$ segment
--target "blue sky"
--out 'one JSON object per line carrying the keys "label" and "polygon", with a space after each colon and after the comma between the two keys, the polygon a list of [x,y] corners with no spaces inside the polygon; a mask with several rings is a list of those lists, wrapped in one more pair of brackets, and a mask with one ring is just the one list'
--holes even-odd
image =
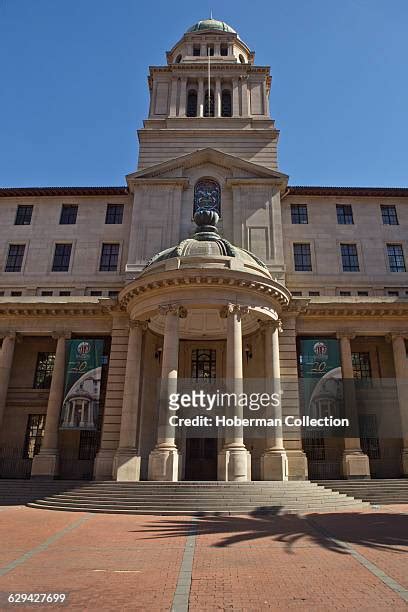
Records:
{"label": "blue sky", "polygon": [[408,140],[408,88],[407,69],[408,47],[408,0],[226,0],[195,2],[181,0],[146,2],[138,0],[0,0],[0,186],[90,185],[124,185],[124,175],[137,167],[137,131],[148,111],[147,78],[148,64],[165,64],[165,54],[193,22],[207,17],[212,7],[214,17],[228,22],[256,54],[256,63],[272,67],[271,112],[280,131],[279,170],[290,174],[290,184],[408,186],[407,144]]}

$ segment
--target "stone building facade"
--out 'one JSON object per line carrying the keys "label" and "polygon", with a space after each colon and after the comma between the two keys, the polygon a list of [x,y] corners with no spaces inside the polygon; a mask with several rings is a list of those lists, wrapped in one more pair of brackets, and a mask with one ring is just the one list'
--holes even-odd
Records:
{"label": "stone building facade", "polygon": [[[126,176],[126,187],[8,188],[0,189],[0,240],[2,255],[0,278],[0,476],[137,480],[216,480],[397,477],[408,473],[408,366],[405,341],[408,334],[408,275],[406,267],[408,212],[408,189],[380,188],[297,187],[288,185],[288,176],[278,169],[277,148],[279,133],[270,114],[270,67],[256,66],[254,54],[229,25],[212,19],[196,23],[167,54],[167,64],[149,68],[150,108],[140,132],[138,170]],[[238,429],[227,436],[192,441],[166,427],[161,400],[180,379],[210,376],[244,381],[259,378],[282,381],[281,414],[301,415],[301,340],[338,339],[343,379],[357,383],[345,393],[346,408],[355,425],[352,437],[310,437],[302,427],[278,429],[252,439]],[[59,428],[64,391],[67,339],[103,339],[101,410],[96,430]],[[370,400],[383,398],[372,416]]]}

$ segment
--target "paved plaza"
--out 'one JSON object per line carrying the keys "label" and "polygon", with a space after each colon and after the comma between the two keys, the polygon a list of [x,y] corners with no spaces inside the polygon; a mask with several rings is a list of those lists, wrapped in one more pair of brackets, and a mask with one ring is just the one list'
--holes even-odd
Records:
{"label": "paved plaza", "polygon": [[297,516],[181,517],[138,516],[59,512],[17,506],[2,508],[0,512],[0,568],[2,599],[0,609],[29,609],[24,605],[9,604],[5,593],[67,593],[64,605],[30,605],[39,610],[58,608],[77,610],[204,611],[220,610],[249,611],[298,609],[303,610],[407,610],[408,604],[408,506],[387,506],[363,512],[348,512]]}

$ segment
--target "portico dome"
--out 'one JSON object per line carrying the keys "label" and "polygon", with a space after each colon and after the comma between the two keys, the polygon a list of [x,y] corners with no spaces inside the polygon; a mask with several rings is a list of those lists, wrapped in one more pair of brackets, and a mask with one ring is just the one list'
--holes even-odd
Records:
{"label": "portico dome", "polygon": [[182,241],[177,245],[162,251],[153,256],[148,262],[142,274],[147,274],[151,272],[157,272],[161,263],[164,269],[168,261],[178,258],[178,268],[196,268],[206,267],[210,268],[219,267],[245,271],[271,278],[270,274],[265,264],[254,254],[246,250],[233,245],[219,234],[217,227],[219,216],[215,210],[198,209],[193,217],[197,227],[193,236]]}

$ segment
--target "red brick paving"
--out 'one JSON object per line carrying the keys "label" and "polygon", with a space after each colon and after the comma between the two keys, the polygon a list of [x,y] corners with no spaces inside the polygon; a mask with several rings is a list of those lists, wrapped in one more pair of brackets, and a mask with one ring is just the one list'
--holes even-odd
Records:
{"label": "red brick paving", "polygon": [[[322,534],[319,529],[349,544],[400,584],[408,588],[408,513],[408,506],[388,508],[383,506],[379,510],[354,513],[313,514],[308,517],[206,517],[199,519],[189,603],[191,612],[222,610],[251,611],[296,609],[303,610],[408,610],[401,598],[351,556]],[[69,592],[67,610],[100,610],[169,611],[171,607],[191,519],[186,517],[120,516],[94,514],[86,521],[1,578],[0,590],[19,592]],[[1,566],[6,565],[85,515],[81,513],[56,512],[18,507],[0,511]],[[34,606],[38,610],[51,609],[43,606]]]}

